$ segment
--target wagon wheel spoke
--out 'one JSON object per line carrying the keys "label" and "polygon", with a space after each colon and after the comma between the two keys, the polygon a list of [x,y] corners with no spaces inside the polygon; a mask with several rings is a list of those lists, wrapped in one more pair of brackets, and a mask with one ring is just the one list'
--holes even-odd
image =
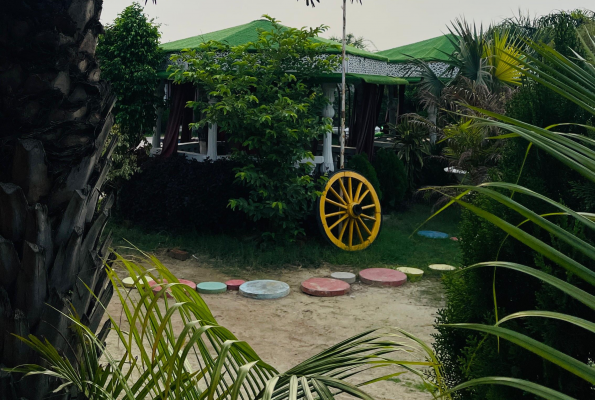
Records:
{"label": "wagon wheel spoke", "polygon": [[336,216],[342,215],[346,213],[346,211],[337,211],[339,212],[335,212],[330,214],[326,214],[325,217],[325,218],[329,219],[328,218]]}
{"label": "wagon wheel spoke", "polygon": [[361,244],[365,243],[364,242],[364,239],[363,239],[361,231],[357,223],[355,225],[359,238]]}
{"label": "wagon wheel spoke", "polygon": [[376,218],[375,218],[371,216],[369,216],[365,214],[361,214],[360,217],[364,218],[369,220],[376,221]]}
{"label": "wagon wheel spoke", "polygon": [[372,232],[370,230],[365,224],[361,218],[357,218],[357,221],[361,223],[361,224],[369,235],[372,235]]}
{"label": "wagon wheel spoke", "polygon": [[370,192],[369,188],[368,190],[366,190],[362,196],[356,200],[356,202],[361,203],[366,197]]}
{"label": "wagon wheel spoke", "polygon": [[358,201],[361,190],[363,186],[363,182],[360,181],[356,190],[356,192],[354,197],[356,200],[354,201]]}
{"label": "wagon wheel spoke", "polygon": [[334,195],[342,204],[347,205],[347,204],[343,198],[331,187],[329,187],[329,189]]}
{"label": "wagon wheel spoke", "polygon": [[348,223],[344,223],[341,229],[340,234],[338,238],[341,243],[343,238],[343,237],[347,228]]}
{"label": "wagon wheel spoke", "polygon": [[333,225],[329,227],[329,230],[331,230],[344,220],[348,218],[348,216],[347,214],[345,215],[336,221]]}
{"label": "wagon wheel spoke", "polygon": [[347,209],[347,206],[342,204],[340,204],[331,200],[327,198],[326,197],[325,202],[326,202],[334,205],[341,208],[346,209]]}
{"label": "wagon wheel spoke", "polygon": [[342,193],[346,196],[349,203],[353,202],[352,201],[350,196],[347,191],[345,187],[342,179],[339,179],[339,183],[341,187],[342,191]]}
{"label": "wagon wheel spoke", "polygon": [[348,236],[349,242],[349,247],[350,249],[353,245],[353,229],[354,221],[355,220],[351,219],[349,221],[349,238]]}
{"label": "wagon wheel spoke", "polygon": [[374,204],[369,204],[371,205],[364,206],[363,205],[362,210],[364,210],[376,207],[376,205]]}

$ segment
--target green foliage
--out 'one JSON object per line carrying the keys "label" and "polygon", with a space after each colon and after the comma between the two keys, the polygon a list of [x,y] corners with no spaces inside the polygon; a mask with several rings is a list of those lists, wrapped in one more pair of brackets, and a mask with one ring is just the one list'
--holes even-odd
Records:
{"label": "green foliage", "polygon": [[397,154],[404,164],[407,176],[409,192],[413,192],[417,187],[422,177],[422,171],[425,159],[431,152],[429,137],[429,132],[426,125],[413,116],[407,116],[402,119],[400,123],[397,124],[395,128],[397,136],[396,141]]}
{"label": "green foliage", "polygon": [[347,168],[358,172],[364,176],[372,185],[376,191],[379,198],[381,201],[383,198],[383,194],[381,186],[379,181],[377,175],[376,171],[370,162],[369,163],[368,157],[365,153],[361,153],[354,156],[349,159],[347,163]]}
{"label": "green foliage", "polygon": [[[278,246],[268,246],[264,248],[257,246],[260,237],[236,231],[225,234],[194,231],[179,233],[142,229],[137,225],[130,226],[117,221],[109,224],[104,232],[113,231],[114,246],[123,250],[129,248],[129,244],[122,237],[138,245],[143,251],[152,252],[159,249],[179,247],[201,256],[210,264],[231,276],[243,276],[246,271],[262,271],[267,274],[279,268],[318,268],[328,264],[346,266],[349,271],[375,267],[404,266],[419,268],[425,271],[425,276],[436,276],[435,271],[429,269],[428,265],[438,263],[460,265],[460,242],[448,240],[434,240],[411,234],[418,226],[432,214],[428,205],[414,204],[405,211],[392,213],[388,219],[383,222],[381,231],[373,245],[363,252],[347,252],[328,245],[325,239],[320,233],[316,221],[306,225],[308,236],[303,240]],[[453,236],[458,236],[459,210],[452,208],[441,214],[441,218],[430,221],[427,225],[427,229],[445,232]]]}
{"label": "green foliage", "polygon": [[383,207],[395,209],[399,206],[405,197],[407,189],[407,175],[403,164],[394,150],[382,148],[376,152],[373,165],[377,176],[382,193],[382,203]]}
{"label": "green foliage", "polygon": [[201,233],[231,233],[243,230],[249,224],[243,214],[231,210],[227,205],[229,199],[246,195],[246,189],[234,183],[234,169],[238,167],[238,163],[228,160],[199,162],[195,160],[188,160],[184,157],[153,157],[141,166],[141,171],[133,176],[121,189],[118,195],[117,211],[119,219],[129,221],[148,230],[157,231],[163,230],[174,233],[196,232]]}
{"label": "green foliage", "polygon": [[319,196],[324,180],[315,180],[310,175],[312,166],[301,162],[312,157],[311,144],[331,128],[331,121],[320,118],[321,110],[327,101],[320,87],[309,84],[310,79],[338,68],[338,56],[320,57],[320,53],[327,49],[326,44],[313,43],[310,39],[325,31],[325,27],[302,29],[286,28],[269,17],[275,29],[270,32],[260,31],[257,42],[231,47],[223,43],[207,42],[199,49],[172,56],[173,61],[188,63],[188,70],[172,68],[172,76],[177,83],[190,82],[199,86],[214,102],[202,101],[190,103],[197,110],[203,110],[205,117],[196,126],[202,126],[215,121],[228,134],[230,142],[234,144],[233,157],[243,165],[236,170],[236,179],[250,190],[247,197],[231,199],[228,205],[247,214],[251,219],[260,223],[267,237],[292,239],[299,234],[303,234],[302,221],[311,210],[315,199]]}
{"label": "green foliage", "polygon": [[147,18],[140,4],[134,3],[129,6],[115,19],[113,24],[105,26],[105,33],[99,36],[97,55],[100,63],[102,78],[110,82],[112,89],[118,97],[114,109],[116,127],[110,134],[120,138],[113,157],[114,165],[110,174],[110,179],[128,179],[138,170],[137,159],[132,155],[145,136],[152,135],[156,119],[156,107],[163,101],[156,93],[158,83],[157,72],[163,60],[163,55],[159,47],[159,26]]}
{"label": "green foliage", "polygon": [[473,182],[478,183],[485,181],[489,166],[495,165],[499,155],[499,146],[494,145],[494,140],[487,140],[490,132],[483,126],[474,122],[472,119],[462,118],[458,123],[450,124],[443,129],[443,139],[441,140],[446,145],[442,150],[443,156],[456,168],[467,172],[465,179],[465,183]]}
{"label": "green foliage", "polygon": [[[367,39],[362,36],[356,36],[352,33],[346,33],[346,45],[354,47],[362,50],[371,51],[370,47],[376,48],[373,42]],[[329,39],[338,43],[342,45],[342,41],[343,41],[342,37],[335,36],[331,36]]]}
{"label": "green foliage", "polygon": [[[566,13],[551,16],[553,37],[552,42],[560,52],[545,44],[528,41],[529,48],[518,59],[528,80],[509,105],[509,116],[483,111],[491,119],[475,118],[479,123],[511,133],[505,152],[499,171],[494,171],[492,183],[462,187],[463,192],[452,200],[466,209],[461,235],[465,262],[472,265],[459,278],[447,281],[448,305],[439,315],[439,322],[448,324],[440,327],[435,349],[446,366],[447,382],[460,385],[452,390],[466,390],[458,395],[466,399],[509,399],[519,389],[549,399],[592,398],[595,373],[592,367],[593,339],[595,328],[595,227],[591,214],[577,213],[574,209],[585,210],[586,198],[572,195],[572,182],[580,182],[580,187],[595,183],[595,142],[584,133],[595,115],[595,64],[573,60],[575,56],[566,44],[577,44],[575,21]],[[517,182],[519,175],[522,186],[505,182]],[[477,196],[468,196],[474,190]],[[570,124],[555,125],[565,121]]]}
{"label": "green foliage", "polygon": [[[106,271],[121,303],[126,322],[120,323],[122,316],[109,316],[108,324],[118,338],[117,350],[123,349],[117,356],[111,352],[117,349],[105,347],[104,339],[96,336],[75,316],[65,316],[75,331],[78,340],[69,347],[76,355],[71,358],[59,353],[48,341],[43,342],[33,335],[19,338],[44,359],[44,365],[22,365],[8,371],[13,373],[44,374],[59,379],[61,383],[56,392],[72,392],[75,397],[93,400],[138,399],[164,399],[191,400],[228,398],[232,400],[247,398],[256,400],[277,399],[310,400],[314,398],[333,400],[337,394],[344,393],[363,400],[374,400],[360,387],[409,372],[425,381],[423,371],[430,367],[440,376],[441,368],[430,348],[412,335],[400,329],[384,332],[372,329],[345,340],[281,373],[261,359],[250,345],[219,324],[202,298],[195,290],[189,290],[154,256],[145,255],[142,260],[149,268],[117,255],[117,263],[134,281],[135,296],[131,296],[114,270],[108,267]],[[394,357],[406,348],[420,353],[420,360],[399,360]],[[449,396],[440,380],[437,385],[427,382],[427,389],[440,395]],[[161,283],[163,289],[156,295],[149,284],[150,280]],[[367,371],[365,383],[353,383],[351,378]],[[182,321],[182,330],[175,329],[173,321]],[[165,295],[166,291],[172,296],[170,300]],[[370,370],[377,371],[369,376]]]}

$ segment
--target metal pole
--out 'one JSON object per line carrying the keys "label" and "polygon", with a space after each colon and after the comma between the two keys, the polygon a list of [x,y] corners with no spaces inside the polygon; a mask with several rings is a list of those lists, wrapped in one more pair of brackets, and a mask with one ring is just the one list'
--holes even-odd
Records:
{"label": "metal pole", "polygon": [[345,140],[345,122],[346,94],[346,10],[347,0],[343,0],[343,28],[342,51],[342,77],[341,100],[342,105],[341,114],[341,121],[340,144],[340,169],[344,169],[344,162]]}

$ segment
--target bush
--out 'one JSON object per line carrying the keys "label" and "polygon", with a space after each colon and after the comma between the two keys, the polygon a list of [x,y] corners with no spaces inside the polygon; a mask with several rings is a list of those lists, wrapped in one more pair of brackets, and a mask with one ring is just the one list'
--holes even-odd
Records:
{"label": "bush", "polygon": [[234,170],[239,164],[226,160],[203,162],[191,161],[182,157],[158,158],[151,159],[142,166],[141,172],[135,175],[119,192],[117,209],[119,216],[143,227],[154,230],[163,229],[178,232],[193,230],[201,232],[234,232],[246,226],[246,219],[243,213],[233,211],[228,207],[229,199],[246,195],[244,187],[234,184],[235,176]]}
{"label": "bush", "polygon": [[[507,376],[529,380],[563,392],[574,398],[592,398],[592,385],[524,350],[491,336],[482,341],[485,335],[439,326],[435,342],[435,350],[445,367],[446,378],[451,385],[475,378],[489,376]],[[497,171],[492,171],[491,181],[515,182],[550,198],[557,200],[574,209],[589,211],[589,199],[574,195],[573,182],[586,182],[580,176],[544,152],[533,147],[525,160],[528,142],[511,138],[504,147]],[[502,244],[504,236],[498,228],[465,210],[461,224],[461,244],[464,266],[497,259],[536,267],[593,294],[592,288],[514,239],[509,238]],[[561,292],[530,278],[499,268],[496,274],[496,289],[499,317],[523,310],[545,310],[566,313],[589,320],[593,319],[593,312]],[[447,306],[438,313],[437,324],[476,323],[494,324],[496,320],[493,297],[494,270],[490,268],[470,271],[455,278],[446,279]],[[542,127],[566,121],[584,124],[591,124],[586,111],[543,86],[527,80],[507,104],[506,116]],[[595,346],[586,336],[587,332],[570,325],[553,321],[529,318],[506,323],[507,328],[529,336],[586,363],[591,362]],[[552,18],[557,21],[553,29],[556,48],[566,51],[573,48],[579,49],[575,29],[562,13]],[[529,233],[595,271],[593,262],[558,240],[554,240],[532,224],[525,224],[523,228]],[[457,398],[472,399],[506,399],[519,397],[504,386],[482,386],[457,394]],[[523,219],[515,212],[476,196],[472,201],[475,206],[499,216],[515,226]],[[551,221],[590,244],[595,243],[594,232],[585,232],[569,222],[566,217],[551,217]],[[552,209],[543,202],[517,194],[513,198],[538,214],[550,213]],[[562,132],[580,132],[576,126],[571,129],[561,126],[555,129]]]}
{"label": "bush", "polygon": [[365,177],[372,185],[376,191],[379,199],[382,200],[382,193],[380,183],[377,176],[375,169],[369,161],[367,156],[364,152],[353,157],[347,161],[347,168],[355,171],[359,173]]}
{"label": "bush", "polygon": [[380,149],[376,154],[373,165],[377,176],[382,193],[382,207],[397,208],[404,199],[407,189],[407,176],[404,166],[402,162],[394,151],[389,149]]}
{"label": "bush", "polygon": [[[320,193],[323,181],[315,182],[310,175],[312,169],[305,165],[295,166],[305,158],[312,158],[311,144],[331,128],[331,120],[320,117],[321,111],[328,102],[321,88],[311,83],[313,78],[333,71],[340,65],[338,56],[320,57],[327,49],[327,45],[314,43],[311,39],[324,32],[325,28],[301,29],[286,28],[267,16],[273,29],[269,33],[260,29],[257,41],[233,47],[221,42],[204,43],[198,50],[186,51],[171,58],[177,62],[172,67],[176,83],[189,82],[197,85],[215,101],[211,103],[204,98],[188,104],[203,115],[203,119],[191,126],[200,128],[213,121],[227,133],[232,146],[234,159],[241,162],[236,171],[236,179],[248,189],[248,196],[231,198],[230,205],[246,214],[250,219],[258,223],[265,238],[294,240],[297,235],[304,234],[303,222]],[[188,68],[175,70],[180,63],[187,63]]]}

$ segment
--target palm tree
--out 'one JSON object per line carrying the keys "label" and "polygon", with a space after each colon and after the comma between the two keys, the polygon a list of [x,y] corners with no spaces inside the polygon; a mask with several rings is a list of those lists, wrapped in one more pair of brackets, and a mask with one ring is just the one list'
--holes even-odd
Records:
{"label": "palm tree", "polygon": [[[0,13],[0,325],[0,367],[12,367],[24,363],[39,362],[39,357],[11,334],[41,336],[74,360],[69,344],[73,339],[65,313],[72,307],[83,323],[93,332],[97,332],[103,313],[101,303],[108,304],[114,290],[105,273],[103,263],[109,259],[110,238],[99,240],[108,218],[113,198],[102,191],[116,142],[105,143],[113,122],[111,112],[115,99],[107,82],[101,80],[94,50],[103,27],[99,21],[103,0],[40,0],[35,2],[7,2]],[[52,382],[42,375],[21,380],[0,372],[0,399],[40,399],[50,392]],[[100,301],[91,296],[85,285],[92,288]],[[107,335],[108,329],[102,329],[99,338]],[[314,6],[313,0],[306,0],[306,4]]]}
{"label": "palm tree", "polygon": [[[0,159],[0,367],[10,367],[38,361],[38,357],[11,334],[34,334],[47,340],[74,361],[75,355],[68,349],[72,338],[68,328],[69,322],[61,313],[73,309],[92,332],[97,332],[103,313],[102,303],[107,305],[114,291],[102,264],[109,258],[109,239],[99,241],[114,199],[101,191],[115,143],[105,144],[113,121],[110,112],[115,101],[108,84],[100,79],[100,72],[95,57],[95,47],[102,28],[99,19],[102,2],[90,0],[45,1],[31,2],[8,2],[0,16]],[[41,399],[49,393],[53,382],[41,376],[22,379],[1,373],[0,378],[0,399]],[[84,285],[93,289],[99,300],[94,299]]]}

